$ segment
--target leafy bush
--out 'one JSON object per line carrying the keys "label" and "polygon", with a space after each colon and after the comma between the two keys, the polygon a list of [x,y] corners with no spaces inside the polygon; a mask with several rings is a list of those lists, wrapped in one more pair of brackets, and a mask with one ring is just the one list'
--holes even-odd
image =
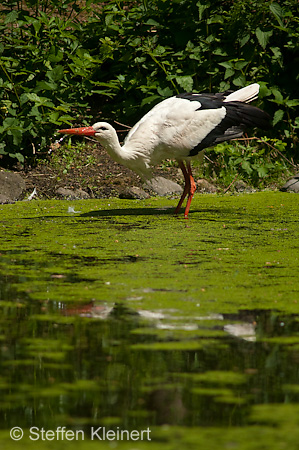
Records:
{"label": "leafy bush", "polygon": [[[75,3],[68,0],[59,1],[60,8],[55,11],[55,15],[51,16],[39,8],[39,4],[48,2],[26,1],[28,7],[37,6],[37,10],[17,8],[12,9],[8,14],[6,9],[2,11],[2,21],[0,28],[3,37],[0,46],[0,84],[1,88],[0,99],[0,109],[3,120],[0,130],[2,137],[0,144],[0,154],[16,158],[20,161],[25,161],[23,157],[46,151],[56,129],[67,123],[77,120],[83,111],[88,118],[89,98],[93,91],[93,86],[97,83],[92,83],[90,75],[96,66],[101,65],[104,60],[91,57],[88,50],[84,48],[81,41],[84,34],[84,26],[78,21],[67,17],[67,5]],[[52,1],[53,6],[59,5],[57,1]]]}
{"label": "leafy bush", "polygon": [[260,105],[274,117],[273,139],[282,139],[288,143],[289,152],[294,156],[299,118],[296,111],[299,101],[295,96],[298,83],[298,0],[273,1],[243,0],[235,1],[145,0],[139,2],[119,1],[24,0],[3,2],[0,11],[0,29],[2,36],[0,47],[0,113],[2,117],[0,153],[22,161],[34,154],[46,152],[55,130],[65,124],[94,122],[99,118],[109,120],[117,119],[131,124],[157,102],[178,92],[195,90],[212,92],[239,88],[256,80],[261,86]]}
{"label": "leafy bush", "polygon": [[[104,66],[105,70],[98,74],[103,81],[114,80],[119,83],[119,92],[113,113],[123,120],[128,117],[135,121],[140,115],[140,104],[143,108],[143,112],[162,98],[184,91],[222,91],[239,88],[253,81],[259,82],[262,86],[260,98],[264,100],[261,104],[274,116],[275,137],[285,137],[296,143],[297,139],[296,133],[299,123],[295,108],[299,104],[299,100],[294,98],[297,93],[295,79],[298,83],[298,73],[294,60],[298,55],[298,32],[297,1],[286,1],[279,4],[272,1],[241,0],[237,2],[229,1],[194,1],[184,0],[169,2],[157,0],[132,6],[128,9],[116,7],[115,2],[108,3],[98,18],[100,24],[99,33],[105,32],[106,46],[110,46],[111,56]],[[100,34],[95,33],[92,43],[87,43],[96,55],[101,52]]]}
{"label": "leafy bush", "polygon": [[277,181],[283,175],[289,173],[289,169],[294,164],[285,157],[286,143],[280,140],[263,137],[259,139],[251,139],[247,141],[245,139],[243,144],[234,141],[229,143],[225,142],[216,146],[214,149],[207,153],[205,162],[201,168],[204,176],[209,178],[216,179],[218,183],[226,186],[232,182],[238,177],[256,187],[264,186],[268,183]]}

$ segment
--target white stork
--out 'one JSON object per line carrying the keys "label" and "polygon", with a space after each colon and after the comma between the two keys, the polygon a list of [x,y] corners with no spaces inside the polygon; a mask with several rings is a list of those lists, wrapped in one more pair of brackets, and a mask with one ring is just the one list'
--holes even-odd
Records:
{"label": "white stork", "polygon": [[151,166],[158,164],[165,159],[176,159],[182,171],[185,181],[184,191],[174,213],[178,213],[187,194],[188,198],[184,216],[188,217],[191,202],[196,186],[191,169],[190,160],[195,157],[206,148],[211,147],[221,142],[240,137],[247,128],[256,127],[267,129],[270,125],[270,116],[260,109],[247,104],[258,97],[259,85],[255,83],[234,92],[211,94],[184,93],[164,100],[151,109],[129,132],[121,146],[115,129],[109,124],[105,122],[99,122],[89,127],[58,130],[62,133],[95,137],[102,145],[113,159],[136,172],[143,179],[152,179]]}

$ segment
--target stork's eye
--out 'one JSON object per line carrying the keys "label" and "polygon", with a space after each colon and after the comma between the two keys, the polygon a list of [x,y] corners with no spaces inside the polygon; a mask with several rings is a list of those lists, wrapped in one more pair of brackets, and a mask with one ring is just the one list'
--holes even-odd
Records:
{"label": "stork's eye", "polygon": [[104,126],[102,126],[98,129],[104,131],[108,130],[109,129]]}

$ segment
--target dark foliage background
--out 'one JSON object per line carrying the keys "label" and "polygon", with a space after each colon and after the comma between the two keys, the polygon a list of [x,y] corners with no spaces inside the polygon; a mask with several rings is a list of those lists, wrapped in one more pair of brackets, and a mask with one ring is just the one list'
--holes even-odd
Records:
{"label": "dark foliage background", "polygon": [[46,153],[56,130],[66,125],[89,124],[100,118],[111,121],[115,119],[131,125],[156,103],[164,98],[183,91],[222,91],[239,88],[254,81],[261,84],[259,106],[272,114],[274,127],[269,136],[284,149],[288,158],[298,163],[297,149],[299,120],[298,109],[299,21],[298,0],[274,1],[247,0],[195,1],[186,0],[118,1],[25,0],[21,1],[2,1],[0,8],[0,115],[0,154],[22,161],[39,157]]}

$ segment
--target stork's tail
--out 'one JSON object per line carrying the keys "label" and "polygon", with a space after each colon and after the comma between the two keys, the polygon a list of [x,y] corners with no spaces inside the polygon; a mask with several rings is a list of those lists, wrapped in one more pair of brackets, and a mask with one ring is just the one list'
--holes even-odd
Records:
{"label": "stork's tail", "polygon": [[223,101],[228,104],[226,107],[228,115],[235,121],[234,124],[240,126],[245,129],[247,127],[257,127],[261,129],[268,130],[271,126],[271,118],[267,113],[256,107],[248,104],[257,98],[259,93],[259,84],[255,83],[238,90],[229,94]]}
{"label": "stork's tail", "polygon": [[252,83],[254,84],[249,85],[234,92],[230,94],[225,98],[224,102],[228,102],[237,101],[247,103],[251,102],[256,99],[258,98],[259,90],[260,86],[256,83]]}

